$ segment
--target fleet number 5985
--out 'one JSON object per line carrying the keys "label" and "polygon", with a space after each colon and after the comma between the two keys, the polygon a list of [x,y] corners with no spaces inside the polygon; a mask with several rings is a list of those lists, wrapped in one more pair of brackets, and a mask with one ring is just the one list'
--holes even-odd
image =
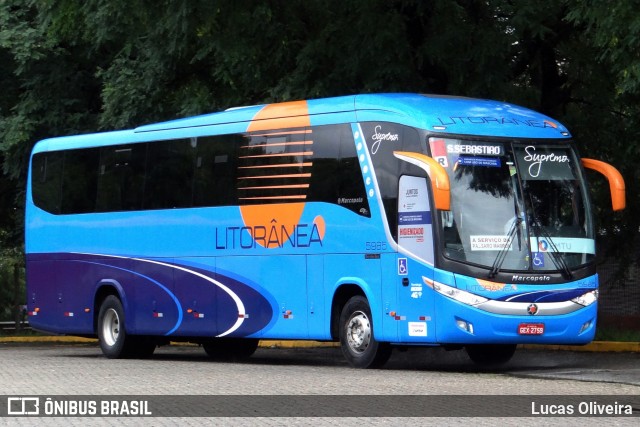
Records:
{"label": "fleet number 5985", "polygon": [[387,250],[387,243],[382,241],[377,241],[373,242],[365,242],[365,250],[368,251],[383,251]]}

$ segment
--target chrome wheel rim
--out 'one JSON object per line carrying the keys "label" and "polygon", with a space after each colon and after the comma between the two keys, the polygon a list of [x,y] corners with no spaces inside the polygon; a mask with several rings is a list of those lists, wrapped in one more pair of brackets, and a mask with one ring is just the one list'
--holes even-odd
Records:
{"label": "chrome wheel rim", "polygon": [[110,308],[105,313],[103,323],[102,331],[105,344],[111,347],[115,345],[118,339],[120,332],[120,321],[119,317],[117,313],[114,309]]}
{"label": "chrome wheel rim", "polygon": [[371,324],[367,315],[361,311],[357,311],[352,314],[347,323],[346,330],[346,336],[349,349],[356,354],[361,354],[365,352],[371,342]]}

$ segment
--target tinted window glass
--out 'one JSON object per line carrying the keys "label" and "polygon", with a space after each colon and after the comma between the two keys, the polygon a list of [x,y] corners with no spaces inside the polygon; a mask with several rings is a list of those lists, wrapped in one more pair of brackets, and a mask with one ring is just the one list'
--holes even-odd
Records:
{"label": "tinted window glass", "polygon": [[404,151],[424,153],[426,148],[426,142],[424,146],[416,129],[398,124],[382,122],[362,123],[363,132],[375,170],[378,183],[390,230],[394,238],[397,239],[397,202],[399,176],[408,175],[424,177],[425,173],[422,169],[396,158],[392,152],[397,151]]}
{"label": "tinted window glass", "polygon": [[[350,126],[346,124],[259,132],[244,135],[238,134],[112,146],[38,155],[33,159],[33,191],[35,203],[53,213],[101,212],[252,204],[289,203],[304,201],[319,201],[340,205],[361,215],[370,216],[368,201]],[[63,194],[61,203],[60,190]]]}
{"label": "tinted window glass", "polygon": [[311,185],[309,193],[309,200],[338,204],[361,215],[369,217],[370,215],[368,200],[352,134],[350,124],[340,125],[317,126],[313,128],[312,134],[314,151]]}
{"label": "tinted window glass", "polygon": [[191,202],[195,153],[195,149],[198,141],[194,138],[177,140],[160,141],[149,144],[147,150],[146,175],[144,189],[144,209],[162,209],[191,207]]}
{"label": "tinted window glass", "polygon": [[60,212],[64,214],[67,213],[86,213],[95,211],[96,189],[96,181],[98,166],[98,161],[99,149],[79,149],[64,152],[64,163],[62,177],[62,199]]}
{"label": "tinted window glass", "polygon": [[193,206],[220,206],[237,204],[236,186],[237,182],[236,170],[237,164],[237,149],[245,139],[240,135],[223,135],[198,138],[196,142],[196,151],[194,183]]}
{"label": "tinted window glass", "polygon": [[313,141],[308,138],[309,129],[288,129],[273,131],[264,131],[248,134],[244,142],[240,145],[238,155],[238,180],[237,187],[239,204],[257,204],[298,202],[306,200],[311,174],[311,157],[313,153]]}
{"label": "tinted window glass", "polygon": [[56,214],[60,213],[61,191],[63,156],[63,152],[52,152],[35,154],[32,161],[32,196],[35,205],[46,211]]}
{"label": "tinted window glass", "polygon": [[100,154],[100,165],[98,175],[98,188],[96,206],[97,212],[117,211],[138,210],[142,208],[146,151],[146,144],[132,144],[115,146],[103,147]]}
{"label": "tinted window glass", "polygon": [[312,172],[310,180],[310,187],[308,197],[309,201],[316,201],[339,204],[339,189],[341,181],[340,172],[340,149],[342,141],[338,126],[320,126],[313,128],[314,132],[312,136],[314,143],[314,150]]}

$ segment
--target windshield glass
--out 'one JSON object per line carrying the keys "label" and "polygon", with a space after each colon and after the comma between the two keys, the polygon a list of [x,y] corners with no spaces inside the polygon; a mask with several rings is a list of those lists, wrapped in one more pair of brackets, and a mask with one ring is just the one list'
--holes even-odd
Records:
{"label": "windshield glass", "polygon": [[[577,158],[573,150],[568,146],[546,145],[513,145],[527,210],[527,220],[531,227],[530,243],[535,269],[553,269],[556,260],[564,261],[569,268],[580,266],[592,260],[595,254],[595,243],[591,218],[584,192],[583,181]],[[550,260],[552,265],[547,265]]]}
{"label": "windshield glass", "polygon": [[592,227],[576,156],[568,145],[548,144],[531,145],[508,142],[485,142],[456,139],[430,138],[431,155],[448,171],[451,187],[451,211],[441,213],[441,230],[444,254],[448,258],[497,270],[518,270],[554,271],[571,269],[591,261],[595,251]]}

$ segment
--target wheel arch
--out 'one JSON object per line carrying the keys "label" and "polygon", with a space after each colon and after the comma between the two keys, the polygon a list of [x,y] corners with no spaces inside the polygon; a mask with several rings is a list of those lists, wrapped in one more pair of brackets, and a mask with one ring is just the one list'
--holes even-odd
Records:
{"label": "wheel arch", "polygon": [[[373,297],[373,292],[368,283],[359,278],[353,277],[347,277],[337,281],[335,289],[332,299],[330,317],[330,333],[333,340],[339,339],[339,326],[340,316],[343,308],[349,299],[357,295],[365,297],[369,304],[374,324],[377,325],[381,323],[381,319],[379,315],[379,305]],[[376,328],[374,328],[374,335],[376,332]]]}
{"label": "wheel arch", "polygon": [[117,280],[109,279],[104,279],[97,284],[94,297],[93,307],[93,330],[96,335],[98,331],[98,319],[101,305],[108,296],[112,295],[117,297],[122,304],[125,315],[125,319],[128,310],[128,306],[123,287]]}

